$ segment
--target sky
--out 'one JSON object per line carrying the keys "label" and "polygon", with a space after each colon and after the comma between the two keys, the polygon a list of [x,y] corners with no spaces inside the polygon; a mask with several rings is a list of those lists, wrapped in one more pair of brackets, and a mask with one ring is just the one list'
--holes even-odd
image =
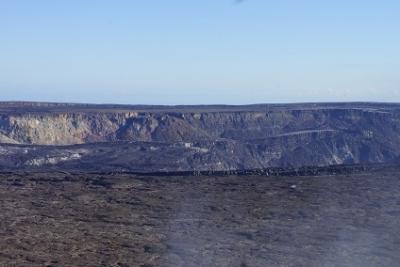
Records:
{"label": "sky", "polygon": [[309,0],[189,0],[0,0],[0,101],[16,100],[35,101],[137,104],[229,104],[352,101],[367,101],[400,102],[400,0],[337,0],[333,1]]}

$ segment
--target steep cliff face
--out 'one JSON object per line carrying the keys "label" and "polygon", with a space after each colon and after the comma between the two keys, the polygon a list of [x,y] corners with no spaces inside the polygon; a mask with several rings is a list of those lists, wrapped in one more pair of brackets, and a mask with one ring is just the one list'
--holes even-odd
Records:
{"label": "steep cliff face", "polygon": [[25,113],[0,116],[0,133],[3,138],[8,138],[3,141],[12,141],[12,143],[21,144],[60,145],[79,144],[93,142],[102,142],[111,140],[117,130],[128,119],[124,116],[133,116],[129,113],[125,114],[105,114],[101,113],[85,114],[73,113],[50,114]]}
{"label": "steep cliff face", "polygon": [[[305,105],[253,106],[228,108],[186,107],[158,109],[144,108],[93,108],[85,110],[74,106],[63,106],[63,110],[43,110],[43,106],[32,110],[3,108],[0,114],[0,143],[26,145],[23,150],[31,151],[36,145],[58,146],[67,146],[41,149],[53,153],[59,153],[62,160],[56,160],[57,156],[46,157],[46,152],[37,160],[32,152],[25,153],[21,164],[27,164],[31,166],[64,164],[71,161],[79,165],[85,159],[94,166],[93,159],[97,158],[99,162],[119,162],[121,168],[131,168],[159,170],[163,169],[174,170],[211,169],[216,170],[250,168],[263,168],[273,166],[284,166],[325,165],[370,162],[386,162],[395,160],[400,154],[400,114],[398,105],[372,104],[335,104],[327,105],[303,104]],[[66,156],[64,152],[77,144],[82,144],[86,153],[72,152]],[[18,151],[22,146],[3,145],[4,150]],[[14,152],[13,156],[15,161],[20,152]],[[95,149],[105,145],[103,152]],[[150,158],[147,162],[140,159]]]}
{"label": "steep cliff face", "polygon": [[330,108],[332,109],[294,110],[259,111],[229,112],[210,112],[204,111],[196,113],[190,112],[138,112],[112,113],[108,112],[88,113],[24,113],[0,116],[0,133],[3,143],[50,145],[66,145],[115,141],[148,141],[171,142],[191,142],[203,140],[228,139],[252,142],[257,139],[276,138],[293,135],[302,136],[312,135],[316,137],[320,134],[331,132],[351,133],[360,135],[365,138],[388,137],[396,138],[400,131],[400,117],[398,113],[378,110]]}

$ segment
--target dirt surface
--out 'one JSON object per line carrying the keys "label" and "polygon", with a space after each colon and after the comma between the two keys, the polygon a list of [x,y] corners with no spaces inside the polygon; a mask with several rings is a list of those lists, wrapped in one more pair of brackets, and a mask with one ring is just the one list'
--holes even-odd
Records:
{"label": "dirt surface", "polygon": [[123,174],[116,175],[53,173],[0,173],[0,266],[216,266],[400,266],[400,172],[394,169],[360,174],[310,177],[262,177],[258,176],[194,177],[145,177]]}

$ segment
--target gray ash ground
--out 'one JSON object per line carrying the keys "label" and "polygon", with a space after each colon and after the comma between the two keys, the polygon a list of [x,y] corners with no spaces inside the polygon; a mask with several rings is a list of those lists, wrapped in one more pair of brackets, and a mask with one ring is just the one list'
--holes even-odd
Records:
{"label": "gray ash ground", "polygon": [[400,174],[399,170],[382,170],[368,173],[311,177],[267,177],[253,176],[233,177],[144,177],[126,174],[104,175],[99,174],[39,173],[0,173],[0,266],[242,266],[400,266]]}

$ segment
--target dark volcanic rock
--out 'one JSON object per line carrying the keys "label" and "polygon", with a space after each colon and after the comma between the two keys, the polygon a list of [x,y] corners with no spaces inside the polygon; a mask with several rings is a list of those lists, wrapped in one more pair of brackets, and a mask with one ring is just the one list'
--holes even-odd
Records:
{"label": "dark volcanic rock", "polygon": [[220,266],[250,266],[254,267],[275,266],[398,266],[400,259],[400,195],[399,170],[393,169],[347,175],[300,177],[229,176],[225,177],[147,177],[125,174],[110,175],[81,173],[0,173],[0,266]]}

